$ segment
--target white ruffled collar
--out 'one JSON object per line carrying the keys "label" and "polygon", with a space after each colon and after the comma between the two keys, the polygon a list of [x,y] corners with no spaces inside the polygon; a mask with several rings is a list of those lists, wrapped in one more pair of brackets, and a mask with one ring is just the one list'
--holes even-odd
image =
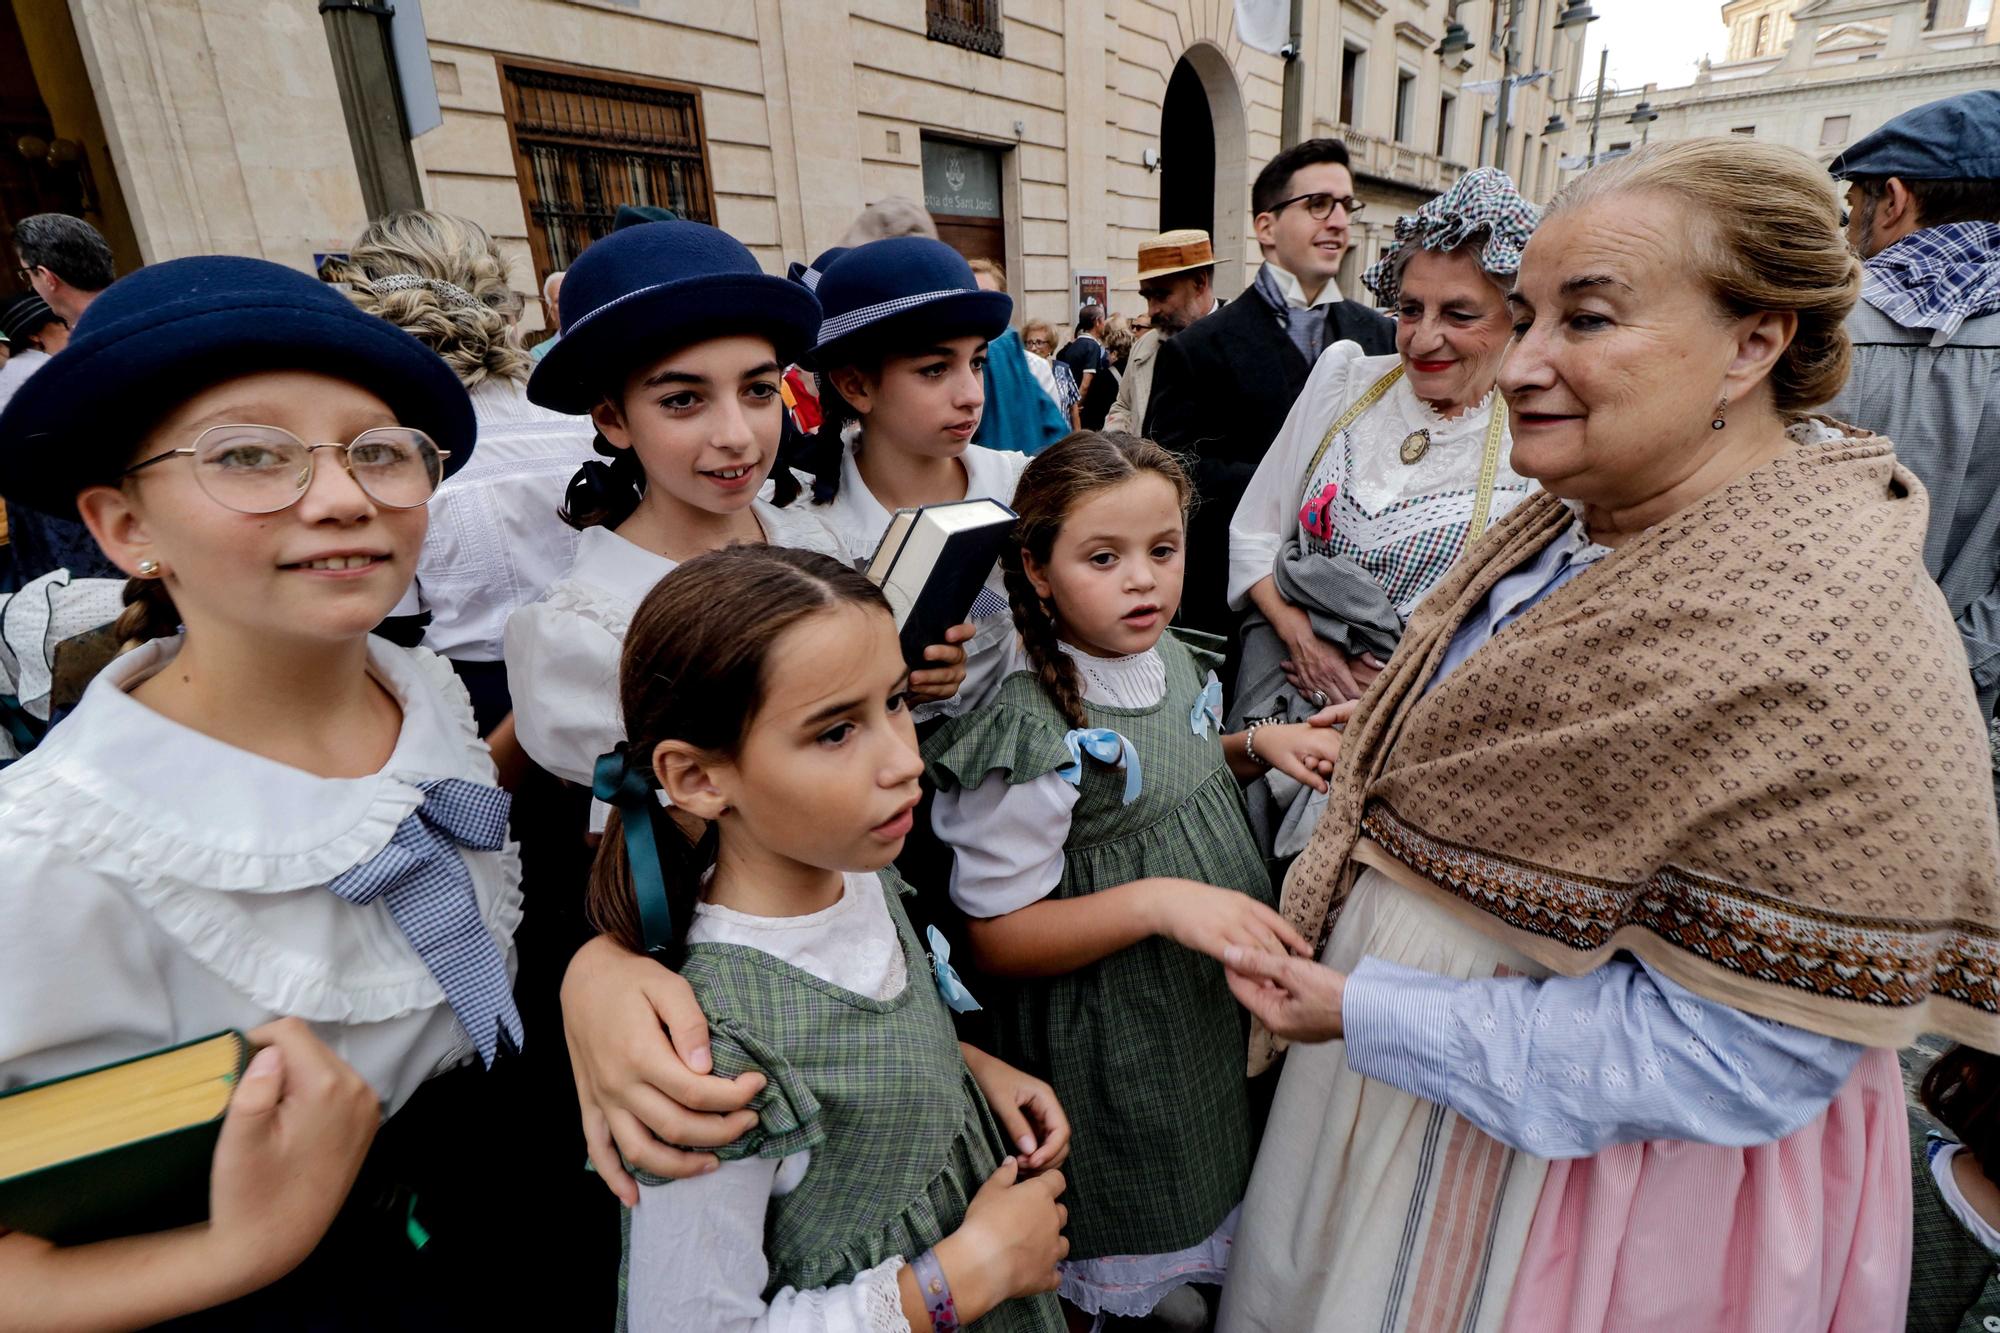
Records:
{"label": "white ruffled collar", "polygon": [[86,862],[113,851],[121,865],[142,864],[148,875],[226,891],[275,892],[319,884],[375,855],[423,797],[415,783],[443,776],[493,781],[491,761],[477,735],[463,689],[441,657],[370,639],[369,671],[397,700],[404,715],[396,746],[380,773],[353,779],[329,779],[241,750],[164,717],[129,695],[130,688],[171,664],[183,641],[175,637],[153,641],[114,661],[91,684],[76,709],[37,750],[0,776],[0,806],[56,799],[74,815],[67,827],[104,827],[106,815],[115,821],[122,847],[75,848]]}

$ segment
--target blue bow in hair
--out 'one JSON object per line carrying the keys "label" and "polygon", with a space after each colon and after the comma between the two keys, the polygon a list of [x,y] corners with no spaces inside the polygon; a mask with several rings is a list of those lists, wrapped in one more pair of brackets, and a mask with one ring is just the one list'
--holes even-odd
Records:
{"label": "blue bow in hair", "polygon": [[1128,805],[1141,793],[1141,777],[1139,761],[1135,750],[1125,738],[1110,728],[1071,729],[1063,738],[1071,757],[1070,762],[1056,770],[1057,776],[1080,788],[1084,755],[1108,767],[1124,768],[1125,782],[1121,804]]}
{"label": "blue bow in hair", "polygon": [[930,958],[940,995],[951,1010],[958,1013],[979,1011],[982,1007],[971,994],[949,962],[950,951],[948,942],[934,925],[926,928],[926,936],[930,949]]}
{"label": "blue bow in hair", "polygon": [[1223,717],[1222,705],[1223,699],[1222,687],[1215,673],[1210,670],[1205,686],[1197,698],[1190,713],[1190,722],[1192,733],[1197,736],[1206,737],[1219,731]]}
{"label": "blue bow in hair", "polygon": [[599,757],[593,769],[593,796],[620,811],[622,832],[641,925],[643,945],[650,954],[663,950],[673,941],[673,924],[653,826],[653,814],[660,808],[651,768],[633,764],[623,741],[616,749]]}
{"label": "blue bow in hair", "polygon": [[417,784],[424,796],[420,806],[401,822],[384,848],[371,859],[331,879],[328,890],[353,904],[366,905],[380,900],[439,985],[452,1010],[476,1046],[483,1062],[490,1067],[503,1044],[511,1051],[519,1051],[524,1035],[502,949],[485,926],[471,876],[458,849],[497,850],[505,844],[511,799],[506,791],[461,779],[444,779]]}

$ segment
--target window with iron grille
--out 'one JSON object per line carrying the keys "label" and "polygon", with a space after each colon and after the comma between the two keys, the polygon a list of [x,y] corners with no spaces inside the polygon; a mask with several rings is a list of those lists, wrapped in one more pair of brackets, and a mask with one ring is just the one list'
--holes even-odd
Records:
{"label": "window with iron grille", "polygon": [[539,280],[568,267],[591,241],[609,233],[620,205],[648,205],[671,209],[682,217],[713,224],[715,208],[698,92],[689,86],[630,76],[608,78],[597,72],[547,64],[509,61],[502,64],[504,101]]}
{"label": "window with iron grille", "polygon": [[1003,54],[1003,30],[1000,0],[926,0],[927,36],[932,39],[997,57]]}

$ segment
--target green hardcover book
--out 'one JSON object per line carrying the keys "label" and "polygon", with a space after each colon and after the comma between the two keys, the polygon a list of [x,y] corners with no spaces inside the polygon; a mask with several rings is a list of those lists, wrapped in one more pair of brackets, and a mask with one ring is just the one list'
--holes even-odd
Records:
{"label": "green hardcover book", "polygon": [[251,1051],[243,1035],[232,1030],[98,1068],[0,1093],[0,1225],[66,1245],[186,1225],[207,1218],[210,1164],[226,1107]]}

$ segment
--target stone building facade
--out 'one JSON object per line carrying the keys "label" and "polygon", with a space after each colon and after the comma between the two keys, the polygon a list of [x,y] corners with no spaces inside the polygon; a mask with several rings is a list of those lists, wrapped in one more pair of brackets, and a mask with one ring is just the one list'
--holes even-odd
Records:
{"label": "stone building facade", "polygon": [[[475,218],[502,242],[524,294],[603,229],[620,201],[665,204],[730,230],[774,272],[835,242],[864,203],[894,193],[926,200],[954,245],[1002,260],[1025,313],[1066,322],[1080,273],[1107,275],[1116,309],[1137,307],[1129,285],[1140,239],[1167,226],[1204,226],[1215,234],[1222,291],[1239,291],[1259,260],[1248,212],[1249,183],[1285,136],[1287,56],[1249,48],[1237,34],[1232,0],[420,0],[441,123],[412,142],[426,204]],[[205,251],[255,254],[304,267],[348,245],[367,219],[328,39],[313,0],[0,0],[0,73],[14,74],[0,116],[63,149],[0,171],[0,223],[43,206],[83,211],[111,237],[123,266]],[[1577,85],[1581,32],[1553,27],[1564,0],[1306,0],[1294,58],[1295,131],[1344,138],[1353,154],[1364,212],[1343,285],[1380,251],[1398,215],[1496,155],[1494,119],[1507,16],[1517,11],[1519,66],[1501,158],[1533,197],[1545,197],[1558,178],[1543,124]],[[1472,37],[1471,49],[1445,58],[1436,48],[1454,15]]]}
{"label": "stone building facade", "polygon": [[[1825,161],[1896,115],[1930,101],[2000,84],[2000,5],[1974,20],[1970,0],[1733,0],[1720,11],[1729,31],[1726,60],[1704,61],[1690,85],[1606,93],[1599,118],[1598,151],[1617,151],[1646,141],[1733,134],[1786,144]],[[1561,150],[1581,165],[1589,150],[1591,98],[1579,99]],[[1643,101],[1658,119],[1633,123],[1632,114]]]}

